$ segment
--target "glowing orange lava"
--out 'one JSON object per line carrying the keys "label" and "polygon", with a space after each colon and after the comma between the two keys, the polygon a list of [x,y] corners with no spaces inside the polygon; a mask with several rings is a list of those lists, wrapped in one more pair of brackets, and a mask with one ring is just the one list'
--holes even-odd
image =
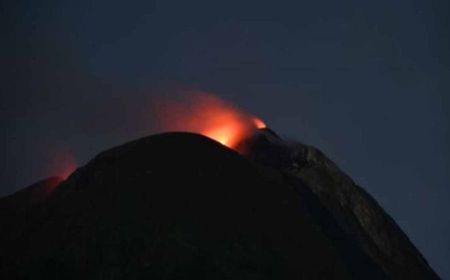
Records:
{"label": "glowing orange lava", "polygon": [[266,128],[265,123],[260,119],[250,115],[240,110],[231,104],[222,100],[215,96],[205,93],[190,93],[180,102],[173,102],[171,99],[161,103],[157,111],[160,122],[164,131],[184,131],[198,133],[213,139],[230,148],[236,149],[239,142],[255,133],[257,129]]}
{"label": "glowing orange lava", "polygon": [[253,121],[255,125],[258,129],[263,129],[267,127],[265,123],[260,119],[256,117],[253,117]]}
{"label": "glowing orange lava", "polygon": [[237,145],[240,140],[251,134],[251,129],[241,116],[236,115],[235,112],[231,112],[218,110],[215,114],[211,123],[200,130],[199,133],[215,140],[219,142],[228,147],[233,148]]}

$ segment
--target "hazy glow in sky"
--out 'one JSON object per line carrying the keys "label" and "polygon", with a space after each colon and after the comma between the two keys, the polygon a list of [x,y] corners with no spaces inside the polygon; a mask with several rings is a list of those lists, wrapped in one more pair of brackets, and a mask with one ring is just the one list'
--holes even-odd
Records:
{"label": "hazy glow in sky", "polygon": [[80,166],[102,150],[161,130],[149,108],[159,105],[157,96],[171,97],[178,88],[211,92],[249,112],[259,115],[280,135],[319,147],[358,183],[374,196],[395,219],[442,277],[450,279],[450,202],[450,98],[450,49],[448,13],[450,2],[446,0],[426,1],[405,0],[355,1],[292,1],[291,5],[268,1],[201,1],[137,1],[132,4],[113,0],[83,1],[4,0],[1,28],[3,33],[0,56],[0,133],[0,193],[5,194],[26,186],[59,170],[61,165],[53,160],[52,150],[68,150]]}

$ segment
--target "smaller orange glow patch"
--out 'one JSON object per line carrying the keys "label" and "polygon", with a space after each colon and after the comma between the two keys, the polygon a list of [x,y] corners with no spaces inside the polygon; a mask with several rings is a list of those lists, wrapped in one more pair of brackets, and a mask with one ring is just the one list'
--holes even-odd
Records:
{"label": "smaller orange glow patch", "polygon": [[48,153],[47,165],[45,168],[45,173],[49,175],[57,176],[65,180],[73,173],[77,167],[77,162],[71,150],[66,147],[53,147]]}
{"label": "smaller orange glow patch", "polygon": [[72,153],[68,151],[64,151],[64,153],[61,153],[59,156],[56,168],[56,170],[55,170],[58,175],[59,176],[65,180],[75,171],[77,167],[77,163],[75,158]]}
{"label": "smaller orange glow patch", "polygon": [[256,128],[261,129],[263,129],[267,127],[265,123],[260,119],[256,117],[253,117],[253,123],[255,124]]}
{"label": "smaller orange glow patch", "polygon": [[50,180],[47,181],[45,186],[44,187],[44,192],[47,194],[49,194],[53,192],[59,185],[61,183],[65,180],[65,178],[59,177],[55,177],[54,179]]}

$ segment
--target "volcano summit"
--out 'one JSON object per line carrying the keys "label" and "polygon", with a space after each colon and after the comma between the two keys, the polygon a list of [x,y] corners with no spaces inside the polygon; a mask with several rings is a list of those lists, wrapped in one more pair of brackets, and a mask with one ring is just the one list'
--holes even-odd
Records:
{"label": "volcano summit", "polygon": [[355,183],[317,149],[303,144],[287,144],[268,128],[260,128],[256,133],[236,145],[238,152],[204,136],[191,133],[166,133],[143,138],[103,152],[62,182],[57,178],[51,178],[0,200],[0,279],[439,279],[426,261],[390,216],[384,212],[374,199]]}

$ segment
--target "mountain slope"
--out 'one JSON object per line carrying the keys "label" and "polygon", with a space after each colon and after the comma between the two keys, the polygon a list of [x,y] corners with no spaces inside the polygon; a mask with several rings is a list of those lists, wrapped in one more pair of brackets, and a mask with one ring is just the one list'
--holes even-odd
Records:
{"label": "mountain slope", "polygon": [[[435,275],[405,236],[396,247],[378,235],[387,231],[402,236],[400,230],[368,195],[345,179],[344,175],[320,154],[305,146],[297,146],[296,168],[277,168],[251,160],[203,136],[186,133],[168,133],[140,139],[102,153],[63,182],[49,195],[33,204],[20,200],[19,193],[0,200],[0,209],[9,214],[0,216],[0,227],[8,229],[0,236],[0,279],[11,279],[222,279],[378,279],[407,276],[419,279],[434,279]],[[14,211],[16,203],[29,205],[22,211]],[[373,225],[386,219],[392,223]]]}

